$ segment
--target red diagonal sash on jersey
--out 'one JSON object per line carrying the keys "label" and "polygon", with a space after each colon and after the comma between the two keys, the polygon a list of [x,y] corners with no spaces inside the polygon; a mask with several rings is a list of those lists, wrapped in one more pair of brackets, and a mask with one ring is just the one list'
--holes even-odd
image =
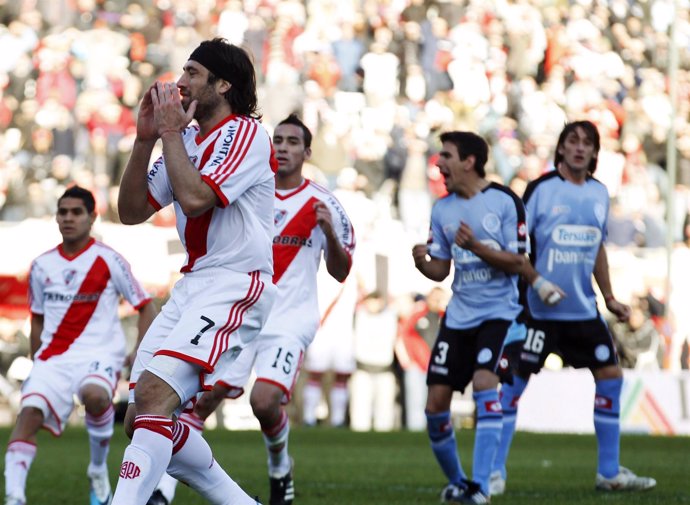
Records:
{"label": "red diagonal sash on jersey", "polygon": [[[111,276],[106,262],[99,256],[95,261],[85,278],[78,292],[64,316],[53,336],[52,340],[38,358],[46,361],[50,357],[64,353],[81,334],[95,311],[101,295],[105,289]],[[81,295],[87,298],[83,301],[78,299]]]}
{"label": "red diagonal sash on jersey", "polygon": [[[279,237],[296,237],[307,240],[311,235],[312,231],[317,224],[314,204],[319,201],[316,197],[311,197],[287,224],[279,235]],[[276,285],[280,279],[299,252],[301,247],[301,242],[295,245],[291,245],[290,243],[284,244],[279,240],[274,239],[273,250],[274,269],[273,282]]]}

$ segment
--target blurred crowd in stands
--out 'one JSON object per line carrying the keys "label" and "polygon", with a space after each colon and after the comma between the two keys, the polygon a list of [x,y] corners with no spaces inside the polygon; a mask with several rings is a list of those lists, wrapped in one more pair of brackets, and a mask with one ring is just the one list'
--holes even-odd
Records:
{"label": "blurred crowd in stands", "polygon": [[[386,258],[385,296],[391,301],[431,290],[414,272],[407,245],[426,238],[431,205],[445,190],[434,164],[440,131],[455,129],[475,130],[490,142],[490,175],[521,194],[528,181],[553,168],[553,145],[565,121],[587,118],[597,123],[603,140],[596,176],[606,184],[612,197],[609,246],[635,251],[664,246],[667,231],[665,200],[671,190],[675,196],[673,238],[683,247],[690,201],[690,6],[689,0],[112,0],[0,0],[0,221],[15,222],[29,218],[53,216],[57,196],[72,182],[94,190],[102,220],[117,222],[116,203],[119,180],[132,145],[139,96],[155,79],[175,81],[192,49],[202,40],[219,35],[248,48],[255,59],[264,122],[269,129],[291,112],[297,112],[314,133],[311,178],[353,194],[348,208],[356,228],[362,266],[362,295],[381,289],[380,257]],[[671,25],[675,18],[679,60],[677,104],[670,102],[668,73]],[[645,311],[644,320],[651,320],[650,297],[660,299],[658,283],[618,295]],[[666,175],[666,147],[669,131],[677,135],[678,163],[677,184],[671,188]],[[658,365],[675,368],[663,347],[671,333],[662,317],[653,328],[667,338],[659,338]],[[153,224],[170,225],[173,221],[163,212]]]}

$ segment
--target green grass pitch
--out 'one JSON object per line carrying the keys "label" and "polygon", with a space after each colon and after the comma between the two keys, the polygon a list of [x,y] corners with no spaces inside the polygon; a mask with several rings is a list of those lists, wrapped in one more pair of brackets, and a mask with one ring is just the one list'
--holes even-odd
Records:
{"label": "green grass pitch", "polygon": [[[293,428],[289,448],[295,460],[296,505],[401,505],[438,503],[444,479],[431,453],[425,433],[396,432],[388,433],[361,433],[320,427],[315,429]],[[610,494],[595,491],[596,441],[594,436],[536,434],[517,432],[508,466],[509,477],[506,495],[493,498],[492,505],[690,504],[690,437],[624,436],[622,440],[622,463],[637,473],[656,477],[658,487],[650,492]],[[29,505],[88,504],[88,483],[85,475],[88,458],[87,436],[83,428],[69,427],[59,440],[42,431],[39,437],[38,454],[29,473],[27,495]],[[266,458],[260,433],[213,430],[205,434],[221,464],[248,492],[268,502]],[[114,487],[126,440],[121,425],[117,425],[109,458],[111,481]],[[471,473],[473,430],[461,430],[457,435],[464,470]],[[201,505],[206,502],[185,486],[179,486],[175,503],[181,505]],[[10,429],[2,428],[0,436],[7,441]]]}

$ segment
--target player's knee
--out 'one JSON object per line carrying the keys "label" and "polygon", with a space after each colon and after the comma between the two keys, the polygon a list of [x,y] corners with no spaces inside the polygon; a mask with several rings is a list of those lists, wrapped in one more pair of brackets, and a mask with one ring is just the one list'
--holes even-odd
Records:
{"label": "player's knee", "polygon": [[112,402],[111,396],[109,394],[104,388],[93,384],[88,384],[81,389],[79,395],[81,401],[84,405],[86,412],[93,416],[99,416],[105,412],[108,409]]}
{"label": "player's knee", "polygon": [[46,416],[47,405],[45,405],[45,410],[38,405],[31,405],[29,406],[24,406],[19,413],[17,419],[17,426],[28,431],[38,431],[42,425]]}
{"label": "player's knee", "polygon": [[499,380],[498,376],[489,370],[479,369],[474,374],[472,384],[473,382],[473,390],[476,392],[492,389],[496,389],[498,385]]}

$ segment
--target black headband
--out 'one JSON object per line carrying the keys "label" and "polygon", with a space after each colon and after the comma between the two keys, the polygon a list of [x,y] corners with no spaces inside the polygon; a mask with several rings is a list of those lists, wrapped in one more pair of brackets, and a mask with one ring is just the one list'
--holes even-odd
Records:
{"label": "black headband", "polygon": [[193,51],[189,57],[189,59],[199,63],[205,67],[216,76],[232,83],[230,76],[229,69],[223,65],[216,50],[209,44],[202,44]]}

